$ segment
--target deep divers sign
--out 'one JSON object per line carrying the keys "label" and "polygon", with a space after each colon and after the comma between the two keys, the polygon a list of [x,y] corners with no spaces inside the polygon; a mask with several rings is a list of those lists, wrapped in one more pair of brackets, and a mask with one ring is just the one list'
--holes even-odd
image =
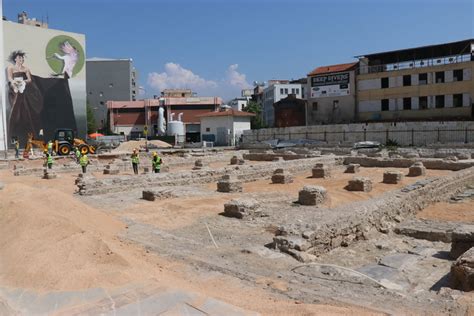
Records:
{"label": "deep divers sign", "polygon": [[350,74],[348,72],[344,73],[331,74],[313,77],[311,79],[311,97],[314,98],[325,97],[329,97],[346,96],[350,94],[350,83],[349,85],[350,78]]}

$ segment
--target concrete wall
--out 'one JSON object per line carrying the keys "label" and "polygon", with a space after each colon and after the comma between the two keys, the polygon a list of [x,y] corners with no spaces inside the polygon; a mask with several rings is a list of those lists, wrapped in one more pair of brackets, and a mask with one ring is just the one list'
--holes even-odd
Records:
{"label": "concrete wall", "polygon": [[474,122],[470,121],[450,121],[448,122],[412,122],[386,123],[350,124],[326,125],[303,126],[295,127],[265,129],[245,131],[243,141],[245,143],[275,139],[285,140],[292,139],[312,139],[332,143],[351,144],[355,142],[367,140],[378,141],[385,144],[387,139],[391,139],[397,141],[400,146],[407,146],[411,145],[420,146],[437,143],[463,143],[467,140],[468,143],[474,143]]}

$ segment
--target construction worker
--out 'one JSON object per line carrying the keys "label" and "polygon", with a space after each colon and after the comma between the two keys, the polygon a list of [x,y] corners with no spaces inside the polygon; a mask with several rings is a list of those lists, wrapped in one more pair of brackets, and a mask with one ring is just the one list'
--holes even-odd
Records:
{"label": "construction worker", "polygon": [[53,159],[50,153],[48,152],[44,153],[46,154],[46,161],[45,165],[46,164],[48,169],[52,169],[53,161]]}
{"label": "construction worker", "polygon": [[139,158],[138,151],[135,147],[131,156],[132,165],[134,172],[134,174],[138,174],[138,170]]}
{"label": "construction worker", "polygon": [[88,159],[87,154],[82,154],[82,156],[80,158],[80,164],[82,168],[82,173],[86,173],[86,168],[89,163]]}
{"label": "construction worker", "polygon": [[52,155],[53,145],[53,143],[50,139],[47,144],[47,150],[50,155]]}
{"label": "construction worker", "polygon": [[78,147],[76,147],[75,150],[76,162],[79,164],[80,163],[81,153]]}
{"label": "construction worker", "polygon": [[159,156],[158,156],[157,152],[153,152],[152,165],[153,169],[155,173],[160,173],[161,166],[162,162],[162,158]]}

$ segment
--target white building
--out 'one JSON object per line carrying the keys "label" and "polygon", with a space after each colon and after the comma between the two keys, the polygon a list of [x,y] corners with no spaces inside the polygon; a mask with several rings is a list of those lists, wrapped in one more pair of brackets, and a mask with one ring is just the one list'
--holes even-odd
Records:
{"label": "white building", "polygon": [[250,120],[255,114],[247,112],[239,111],[233,109],[229,109],[224,111],[212,112],[199,115],[198,116],[201,122],[201,140],[214,142],[215,146],[233,146],[237,144],[240,137],[243,133],[244,130],[250,130],[251,128]]}
{"label": "white building", "polygon": [[288,97],[289,94],[295,94],[297,99],[302,99],[302,88],[301,84],[291,84],[286,81],[275,81],[275,83],[269,80],[269,86],[263,90],[263,103],[262,118],[265,123],[268,127],[273,127],[275,122],[274,108],[273,105],[277,102],[284,98]]}
{"label": "white building", "polygon": [[229,101],[228,105],[233,109],[237,111],[242,111],[244,107],[246,107],[248,103],[249,98],[245,97],[239,97],[241,98],[236,98],[230,101]]}

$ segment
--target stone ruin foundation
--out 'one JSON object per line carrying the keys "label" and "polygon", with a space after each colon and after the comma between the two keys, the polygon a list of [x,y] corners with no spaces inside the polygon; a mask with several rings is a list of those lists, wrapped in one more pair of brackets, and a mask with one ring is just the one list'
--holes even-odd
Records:
{"label": "stone ruin foundation", "polygon": [[315,178],[330,178],[331,176],[331,172],[330,168],[326,165],[318,163],[318,164],[315,165],[312,170],[312,177]]}
{"label": "stone ruin foundation", "polygon": [[281,168],[277,169],[276,169],[273,174],[271,179],[273,184],[281,184],[292,183],[293,181],[294,180],[292,175],[291,175],[283,169]]}
{"label": "stone ruin foundation", "polygon": [[372,189],[372,181],[370,178],[364,177],[354,177],[351,181],[350,179],[346,188],[349,191],[355,191],[370,192]]}
{"label": "stone ruin foundation", "polygon": [[422,162],[416,162],[411,166],[409,167],[409,171],[408,176],[412,177],[421,176],[425,176],[426,174],[426,169],[423,164]]}
{"label": "stone ruin foundation", "polygon": [[114,175],[119,174],[120,170],[112,165],[110,164],[108,165],[106,165],[103,171],[103,175],[104,174]]}
{"label": "stone ruin foundation", "polygon": [[451,267],[450,283],[453,288],[456,288],[466,292],[474,291],[474,246],[464,253],[455,261]]}
{"label": "stone ruin foundation", "polygon": [[201,159],[197,159],[199,160],[196,160],[194,165],[193,170],[200,170],[206,167],[206,166],[202,160]]}
{"label": "stone ruin foundation", "polygon": [[224,175],[217,183],[217,191],[220,192],[230,193],[235,192],[242,192],[242,182],[237,179],[237,177],[228,175]]}
{"label": "stone ruin foundation", "polygon": [[397,184],[401,182],[403,178],[403,174],[399,171],[385,171],[383,175],[383,183],[390,184]]}
{"label": "stone ruin foundation", "polygon": [[43,177],[41,178],[46,179],[53,179],[57,178],[57,174],[51,170],[47,169],[49,168],[44,168],[43,171]]}
{"label": "stone ruin foundation", "polygon": [[460,225],[452,232],[451,239],[452,243],[451,248],[449,255],[452,259],[456,259],[465,252],[474,246],[474,229],[467,225]]}
{"label": "stone ruin foundation", "polygon": [[145,200],[152,201],[164,199],[169,198],[176,197],[176,195],[169,189],[156,189],[154,190],[144,190],[142,193],[142,198]]}
{"label": "stone ruin foundation", "polygon": [[302,190],[299,191],[299,193],[298,202],[302,205],[315,205],[322,204],[326,199],[327,195],[327,191],[324,187],[320,186],[304,186]]}
{"label": "stone ruin foundation", "polygon": [[360,164],[349,164],[346,168],[345,173],[358,173],[360,169]]}
{"label": "stone ruin foundation", "polygon": [[241,219],[246,219],[255,217],[259,217],[263,215],[260,209],[260,204],[256,200],[252,199],[244,199],[234,199],[229,202],[224,204],[224,216],[233,217]]}

